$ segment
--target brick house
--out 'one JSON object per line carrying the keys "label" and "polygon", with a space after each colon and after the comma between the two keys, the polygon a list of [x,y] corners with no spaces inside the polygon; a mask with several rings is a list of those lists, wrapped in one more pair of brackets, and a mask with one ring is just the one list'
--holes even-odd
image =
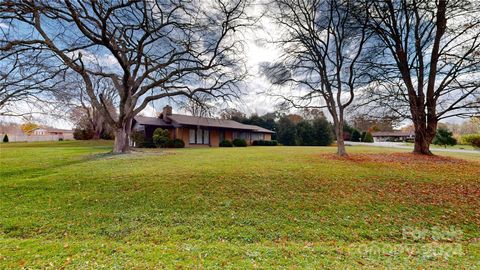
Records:
{"label": "brick house", "polygon": [[152,139],[154,130],[158,128],[168,129],[171,139],[181,139],[185,142],[185,147],[202,146],[206,146],[217,147],[222,140],[244,139],[250,146],[254,140],[271,140],[272,136],[275,132],[258,126],[243,124],[232,120],[216,119],[212,118],[173,114],[171,106],[166,106],[158,117],[153,117],[135,116],[133,124],[133,130],[144,132],[146,139]]}

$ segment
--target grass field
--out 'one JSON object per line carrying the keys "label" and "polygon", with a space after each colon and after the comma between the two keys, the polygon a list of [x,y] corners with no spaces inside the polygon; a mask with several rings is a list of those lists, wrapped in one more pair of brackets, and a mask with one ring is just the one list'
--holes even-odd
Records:
{"label": "grass field", "polygon": [[355,269],[362,268],[409,269],[434,268],[457,269],[480,269],[480,155],[448,153],[449,157],[419,158],[400,150],[356,146],[347,148],[351,155],[348,159],[335,158],[333,147],[275,147],[217,148],[140,151],[127,155],[110,155],[111,144],[107,142],[60,142],[56,143],[10,143],[0,145],[0,269],[100,269],[212,269],[280,268],[289,269]]}

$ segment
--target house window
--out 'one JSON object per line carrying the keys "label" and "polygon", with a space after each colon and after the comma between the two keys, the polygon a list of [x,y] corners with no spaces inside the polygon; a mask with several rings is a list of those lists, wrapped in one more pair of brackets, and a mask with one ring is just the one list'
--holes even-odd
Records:
{"label": "house window", "polygon": [[199,128],[197,128],[196,141],[197,144],[203,144],[203,140],[201,139],[203,139],[202,132],[203,130]]}
{"label": "house window", "polygon": [[221,130],[219,130],[219,141],[221,142],[225,140],[225,131]]}
{"label": "house window", "polygon": [[190,129],[189,132],[189,143],[192,144],[209,144],[209,130],[198,128],[196,129]]}
{"label": "house window", "polygon": [[189,132],[189,143],[191,144],[195,144],[196,142],[196,130],[194,129],[190,129]]}
{"label": "house window", "polygon": [[264,138],[263,133],[253,133],[251,134],[252,140],[264,140]]}
{"label": "house window", "polygon": [[238,139],[249,140],[249,132],[241,131],[234,131],[233,134],[233,139]]}
{"label": "house window", "polygon": [[209,130],[203,130],[203,144],[209,144]]}

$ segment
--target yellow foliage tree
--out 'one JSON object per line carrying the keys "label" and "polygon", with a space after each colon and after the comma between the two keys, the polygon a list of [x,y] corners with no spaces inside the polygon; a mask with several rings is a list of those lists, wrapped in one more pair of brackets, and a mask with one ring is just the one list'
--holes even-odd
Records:
{"label": "yellow foliage tree", "polygon": [[26,134],[29,135],[33,132],[33,130],[39,127],[40,126],[32,122],[25,122],[27,123],[23,123],[21,126],[22,131]]}

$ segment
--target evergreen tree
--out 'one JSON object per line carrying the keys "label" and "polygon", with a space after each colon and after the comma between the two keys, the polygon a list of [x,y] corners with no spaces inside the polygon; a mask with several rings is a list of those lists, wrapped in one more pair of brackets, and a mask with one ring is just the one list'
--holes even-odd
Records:
{"label": "evergreen tree", "polygon": [[313,128],[315,136],[315,145],[323,146],[327,146],[332,144],[334,135],[333,134],[333,128],[331,124],[324,118],[318,118],[313,121]]}
{"label": "evergreen tree", "polygon": [[296,144],[296,126],[288,117],[284,116],[278,121],[277,131],[278,139],[281,144],[290,146]]}
{"label": "evergreen tree", "polygon": [[351,137],[351,141],[356,142],[360,142],[361,136],[360,132],[356,129],[353,129],[352,132]]}
{"label": "evergreen tree", "polygon": [[457,144],[457,140],[453,137],[453,133],[448,130],[448,129],[440,127],[440,128],[437,129],[436,134],[433,140],[433,144],[438,145],[444,146],[446,149],[447,145],[452,146]]}
{"label": "evergreen tree", "polygon": [[297,135],[297,145],[307,146],[311,146],[316,145],[315,140],[315,131],[310,121],[304,120],[303,120],[298,123],[296,127]]}
{"label": "evergreen tree", "polygon": [[3,138],[3,142],[6,143],[10,142],[9,141],[8,135],[6,133]]}
{"label": "evergreen tree", "polygon": [[374,141],[372,134],[370,132],[366,132],[365,136],[363,140],[363,142],[371,143],[375,142]]}

